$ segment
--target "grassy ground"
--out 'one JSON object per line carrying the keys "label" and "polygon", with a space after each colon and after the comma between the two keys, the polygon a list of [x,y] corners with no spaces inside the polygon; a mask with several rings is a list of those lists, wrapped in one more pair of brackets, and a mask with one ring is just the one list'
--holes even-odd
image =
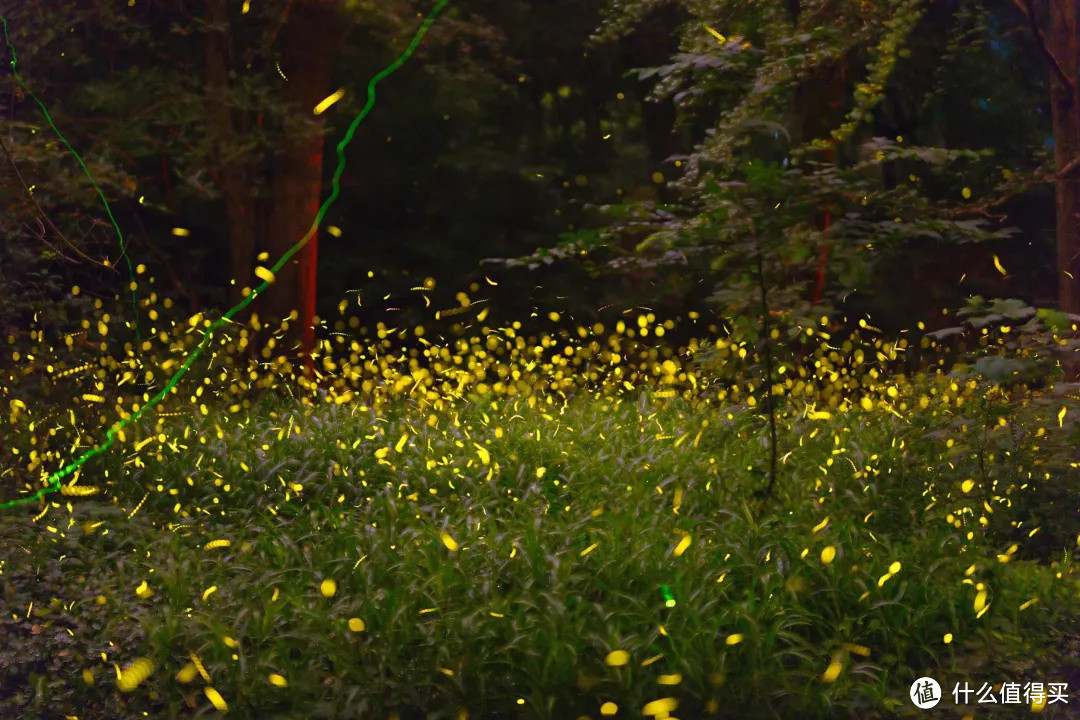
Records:
{"label": "grassy ground", "polygon": [[[1018,405],[979,386],[938,377],[825,412],[785,404],[779,439],[779,478],[772,498],[761,499],[768,466],[767,427],[758,407],[711,407],[643,392],[608,398],[578,394],[565,403],[486,396],[437,411],[402,401],[376,411],[355,401],[341,404],[262,403],[238,412],[168,418],[146,448],[133,440],[83,467],[78,485],[102,490],[96,496],[53,496],[45,514],[25,506],[0,514],[0,717],[197,717],[219,713],[252,718],[575,718],[579,717],[874,718],[921,716],[908,699],[909,685],[922,674],[938,679],[945,695],[936,717],[983,717],[986,705],[954,706],[954,683],[1080,682],[1068,645],[1080,602],[1069,550],[1076,547],[1074,426],[1058,417],[1060,398]],[[1043,709],[1042,717],[1064,717],[1080,703],[1077,696]],[[1024,704],[999,706],[993,717],[1031,714]]]}

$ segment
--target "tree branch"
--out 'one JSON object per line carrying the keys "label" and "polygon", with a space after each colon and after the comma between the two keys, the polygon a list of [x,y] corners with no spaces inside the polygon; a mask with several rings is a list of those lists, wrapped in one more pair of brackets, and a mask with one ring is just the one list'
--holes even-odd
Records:
{"label": "tree branch", "polygon": [[70,240],[64,234],[53,222],[46,212],[41,208],[33,194],[23,178],[19,169],[2,138],[0,136],[0,149],[13,170],[16,178],[26,192],[26,196],[37,213],[37,219],[42,228],[41,238],[43,243],[68,262],[75,262],[49,243],[45,238],[44,226],[47,225],[63,243],[82,259],[96,265],[104,264],[88,256]]}
{"label": "tree branch", "polygon": [[1064,179],[1074,174],[1080,173],[1080,156],[1077,156],[1051,177],[1053,179]]}
{"label": "tree branch", "polygon": [[992,215],[987,212],[1009,201],[1036,186],[1045,183],[1052,183],[1080,173],[1080,157],[1076,157],[1065,165],[1060,171],[1054,172],[1045,171],[1034,173],[1027,178],[1018,181],[1010,189],[1006,190],[1000,195],[982,204],[961,206],[952,208],[945,212],[946,217],[956,217],[974,215],[981,215],[988,218],[1002,220],[1005,216]]}
{"label": "tree branch", "polygon": [[282,27],[288,19],[293,0],[287,0],[287,1],[278,21],[270,34],[265,46],[263,53],[264,57],[269,57],[273,45]]}

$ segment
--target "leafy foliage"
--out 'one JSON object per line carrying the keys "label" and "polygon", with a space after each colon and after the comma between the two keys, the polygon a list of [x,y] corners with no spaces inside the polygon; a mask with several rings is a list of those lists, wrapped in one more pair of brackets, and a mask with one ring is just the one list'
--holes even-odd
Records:
{"label": "leafy foliage", "polygon": [[[752,268],[761,249],[773,308],[798,319],[849,307],[851,296],[870,297],[886,269],[911,251],[913,240],[929,239],[942,254],[956,243],[1006,241],[1018,232],[985,211],[1030,188],[1038,174],[1017,167],[1037,168],[1046,155],[1033,146],[957,144],[941,137],[939,116],[966,70],[956,55],[962,48],[979,53],[998,73],[1008,77],[1007,50],[997,10],[897,0],[886,3],[796,3],[794,16],[776,4],[683,2],[682,48],[669,64],[638,70],[638,78],[654,82],[651,97],[656,101],[673,101],[695,146],[687,155],[670,157],[683,176],[673,184],[682,192],[676,204],[634,203],[599,207],[607,220],[600,231],[589,229],[565,237],[560,248],[567,257],[602,248],[610,257],[599,261],[618,273],[631,266],[678,265],[688,287],[704,279],[718,288],[713,298],[722,315],[748,321],[758,314],[745,311],[757,303]],[[603,43],[630,34],[661,2],[613,3],[596,40]],[[918,52],[937,43],[950,48],[939,65],[928,64]],[[762,247],[765,227],[771,228],[771,239]],[[990,199],[975,207],[974,197]]]}
{"label": "leafy foliage", "polygon": [[960,357],[968,366],[956,372],[976,373],[990,382],[1000,384],[1046,384],[1051,378],[1074,379],[1076,354],[1080,349],[1080,342],[1075,333],[1080,316],[1069,315],[1050,308],[1034,308],[1015,298],[986,300],[980,296],[973,296],[956,315],[964,320],[964,325],[944,328],[928,334],[932,339],[963,338],[974,346]]}

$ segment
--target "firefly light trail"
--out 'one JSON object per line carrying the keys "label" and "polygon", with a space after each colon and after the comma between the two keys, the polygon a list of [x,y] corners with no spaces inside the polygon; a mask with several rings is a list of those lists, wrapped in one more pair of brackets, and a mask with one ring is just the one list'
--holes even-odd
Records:
{"label": "firefly light trail", "polygon": [[[192,352],[180,368],[148,403],[132,415],[117,422],[106,433],[106,441],[49,476],[46,486],[30,496],[0,504],[0,509],[7,509],[16,505],[40,500],[45,495],[59,490],[61,480],[75,471],[91,458],[105,452],[113,445],[117,433],[126,426],[136,421],[149,409],[160,403],[186,373],[208,345],[214,332],[268,288],[270,283],[265,280],[245,298],[208,327],[201,342]],[[276,273],[306,244],[318,229],[326,212],[336,201],[340,193],[340,179],[344,172],[345,164],[344,150],[352,140],[359,125],[373,108],[375,101],[375,86],[402,66],[412,55],[438,14],[450,1],[440,0],[427,16],[404,52],[391,64],[372,78],[367,85],[367,102],[353,120],[342,139],[336,146],[338,164],[333,175],[331,193],[323,203],[307,233],[279,259],[269,272]],[[6,39],[7,35],[6,19],[0,16]],[[40,101],[34,98],[48,119],[48,113]],[[67,142],[60,136],[70,151],[75,152]],[[90,176],[80,157],[79,163]],[[116,224],[105,202],[110,219]],[[98,192],[104,202],[104,196],[98,187]],[[50,124],[56,130],[50,117]],[[15,59],[11,63],[14,70]]]}

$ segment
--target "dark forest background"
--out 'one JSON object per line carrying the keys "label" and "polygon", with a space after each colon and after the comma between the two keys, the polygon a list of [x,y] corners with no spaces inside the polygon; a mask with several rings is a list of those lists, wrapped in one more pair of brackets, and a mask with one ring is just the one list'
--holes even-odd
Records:
{"label": "dark forest background", "polygon": [[[359,290],[363,300],[355,325],[431,323],[431,311],[412,289],[433,278],[432,307],[453,306],[455,293],[482,289],[497,320],[526,320],[541,305],[588,319],[607,306],[644,306],[672,316],[706,308],[730,324],[755,304],[754,259],[761,255],[776,314],[791,317],[872,315],[880,326],[899,330],[922,320],[938,328],[953,321],[941,313],[974,296],[1019,298],[1029,304],[1077,313],[1077,136],[1075,3],[1030,0],[740,3],[465,0],[452,3],[409,63],[377,89],[377,104],[347,149],[341,196],[314,238],[252,307],[264,316],[283,317],[296,308],[295,345],[302,352],[313,341],[299,329],[331,316],[340,301]],[[4,62],[0,240],[0,331],[10,338],[80,318],[94,299],[124,298],[129,280],[120,242],[96,191],[26,90],[39,98],[109,200],[129,255],[185,313],[227,308],[254,284],[254,266],[273,264],[309,227],[336,165],[335,145],[365,100],[368,79],[400,53],[429,7],[415,2],[342,0],[69,3],[44,0],[3,8],[20,83]],[[341,87],[344,97],[321,115],[311,108]]]}

